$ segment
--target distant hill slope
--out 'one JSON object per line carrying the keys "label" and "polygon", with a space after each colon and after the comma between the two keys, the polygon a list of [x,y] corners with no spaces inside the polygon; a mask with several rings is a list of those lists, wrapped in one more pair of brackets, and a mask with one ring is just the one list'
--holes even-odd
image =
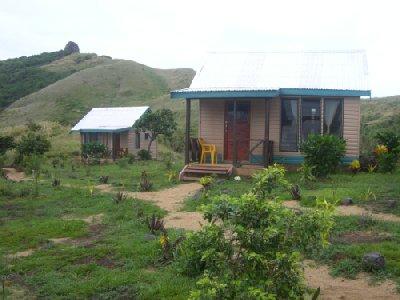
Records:
{"label": "distant hill slope", "polygon": [[170,90],[189,86],[194,74],[193,69],[155,69],[133,61],[112,59],[108,57],[99,57],[93,54],[76,54],[61,58],[40,68],[50,72],[63,74],[68,72],[72,74],[14,102],[0,113],[0,125],[16,125],[24,123],[29,119],[37,121],[55,121],[71,126],[93,107],[142,105],[146,104],[154,108],[165,107],[170,107],[178,112],[183,110],[183,101],[178,101],[173,104],[169,97]]}
{"label": "distant hill slope", "polygon": [[361,114],[362,118],[361,123],[362,150],[371,150],[376,144],[375,135],[379,132],[388,130],[396,132],[400,135],[400,96],[393,96],[391,97],[373,98],[370,100],[362,100],[361,105]]}

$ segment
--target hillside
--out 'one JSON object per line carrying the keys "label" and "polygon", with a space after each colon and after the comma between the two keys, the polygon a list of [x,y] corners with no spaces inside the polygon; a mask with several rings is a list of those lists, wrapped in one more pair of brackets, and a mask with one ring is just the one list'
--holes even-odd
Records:
{"label": "hillside", "polygon": [[373,98],[370,100],[362,100],[361,105],[361,114],[362,118],[361,123],[361,139],[362,143],[361,147],[363,151],[372,149],[376,145],[375,136],[378,131],[388,130],[400,133],[400,96],[393,96],[391,97]]}
{"label": "hillside", "polygon": [[51,84],[46,87],[15,101],[0,114],[0,125],[17,125],[25,122],[29,119],[40,121],[56,121],[66,125],[72,125],[93,107],[141,105],[146,104],[154,108],[169,107],[180,113],[183,109],[183,103],[179,101],[173,104],[169,97],[169,90],[178,88],[187,87],[194,75],[194,71],[190,69],[175,69],[165,70],[151,68],[133,61],[113,59],[106,57],[99,57],[94,54],[80,54],[76,53],[42,66],[41,69],[57,74],[71,73],[72,74]]}

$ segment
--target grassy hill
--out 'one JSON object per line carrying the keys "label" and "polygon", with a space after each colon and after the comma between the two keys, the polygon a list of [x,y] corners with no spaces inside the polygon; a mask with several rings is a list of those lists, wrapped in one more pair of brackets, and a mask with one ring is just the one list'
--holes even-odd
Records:
{"label": "grassy hill", "polygon": [[151,68],[133,61],[112,59],[108,57],[99,57],[94,54],[81,54],[77,53],[52,62],[46,65],[41,66],[41,69],[57,74],[73,73],[72,74],[14,102],[0,113],[0,125],[17,125],[25,122],[29,119],[37,121],[56,121],[66,125],[74,124],[78,120],[89,110],[94,107],[142,105],[149,105],[153,108],[169,107],[177,111],[180,117],[183,110],[183,103],[179,101],[173,103],[169,97],[169,90],[178,88],[187,87],[194,75],[194,71],[190,69],[171,69],[165,70]]}
{"label": "grassy hill", "polygon": [[394,96],[390,97],[374,98],[370,100],[362,100],[361,105],[361,114],[362,118],[361,123],[361,147],[363,151],[367,151],[371,149],[376,145],[375,136],[377,132],[388,130],[400,133],[400,96]]}

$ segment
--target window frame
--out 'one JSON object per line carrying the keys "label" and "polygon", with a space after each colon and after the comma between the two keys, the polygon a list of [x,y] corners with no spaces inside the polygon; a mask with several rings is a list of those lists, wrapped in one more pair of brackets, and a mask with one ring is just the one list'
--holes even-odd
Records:
{"label": "window frame", "polygon": [[325,135],[324,130],[325,112],[325,101],[335,100],[339,100],[342,108],[341,117],[341,128],[339,137],[343,138],[344,134],[344,98],[342,97],[324,97],[326,98],[321,98],[323,99],[322,122],[322,135]]}
{"label": "window frame", "polygon": [[[300,118],[301,114],[300,110],[301,106],[300,107],[301,101],[301,97],[282,97],[284,98],[280,98],[280,124],[279,122],[280,130],[280,134],[279,151],[282,152],[286,152],[295,153],[299,152],[299,143],[300,135],[299,137],[300,127]],[[282,147],[282,113],[283,101],[286,100],[296,100],[297,107],[296,126],[296,150],[283,150]]]}

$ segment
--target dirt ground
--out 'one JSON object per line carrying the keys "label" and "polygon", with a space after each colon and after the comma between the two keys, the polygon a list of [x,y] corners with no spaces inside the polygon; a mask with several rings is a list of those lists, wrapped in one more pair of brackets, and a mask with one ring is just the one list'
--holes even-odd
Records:
{"label": "dirt ground", "polygon": [[[362,207],[361,207],[354,205],[349,205],[347,206],[339,206],[336,208],[336,212],[338,215],[345,216],[349,216],[354,215],[359,216],[363,216],[367,215],[377,220],[386,221],[400,222],[400,217],[392,214],[380,213],[374,213]],[[283,203],[286,207],[300,210],[308,208],[305,208],[301,207],[299,201],[294,200],[290,200],[288,201],[284,201]]]}
{"label": "dirt ground", "polygon": [[367,300],[383,299],[390,300],[400,299],[400,295],[396,291],[396,285],[394,282],[387,280],[376,285],[370,284],[368,275],[362,274],[354,280],[342,278],[343,277],[332,277],[329,273],[328,267],[323,265],[317,266],[313,261],[306,261],[304,264],[304,268],[306,281],[310,287],[315,288],[321,287],[321,292],[320,299],[331,300],[335,299],[350,300],[354,300],[358,299]]}
{"label": "dirt ground", "polygon": [[26,177],[24,172],[20,172],[18,171],[14,168],[3,168],[3,169],[5,172],[5,177],[9,180],[13,181],[18,182],[25,180],[26,180]]}

